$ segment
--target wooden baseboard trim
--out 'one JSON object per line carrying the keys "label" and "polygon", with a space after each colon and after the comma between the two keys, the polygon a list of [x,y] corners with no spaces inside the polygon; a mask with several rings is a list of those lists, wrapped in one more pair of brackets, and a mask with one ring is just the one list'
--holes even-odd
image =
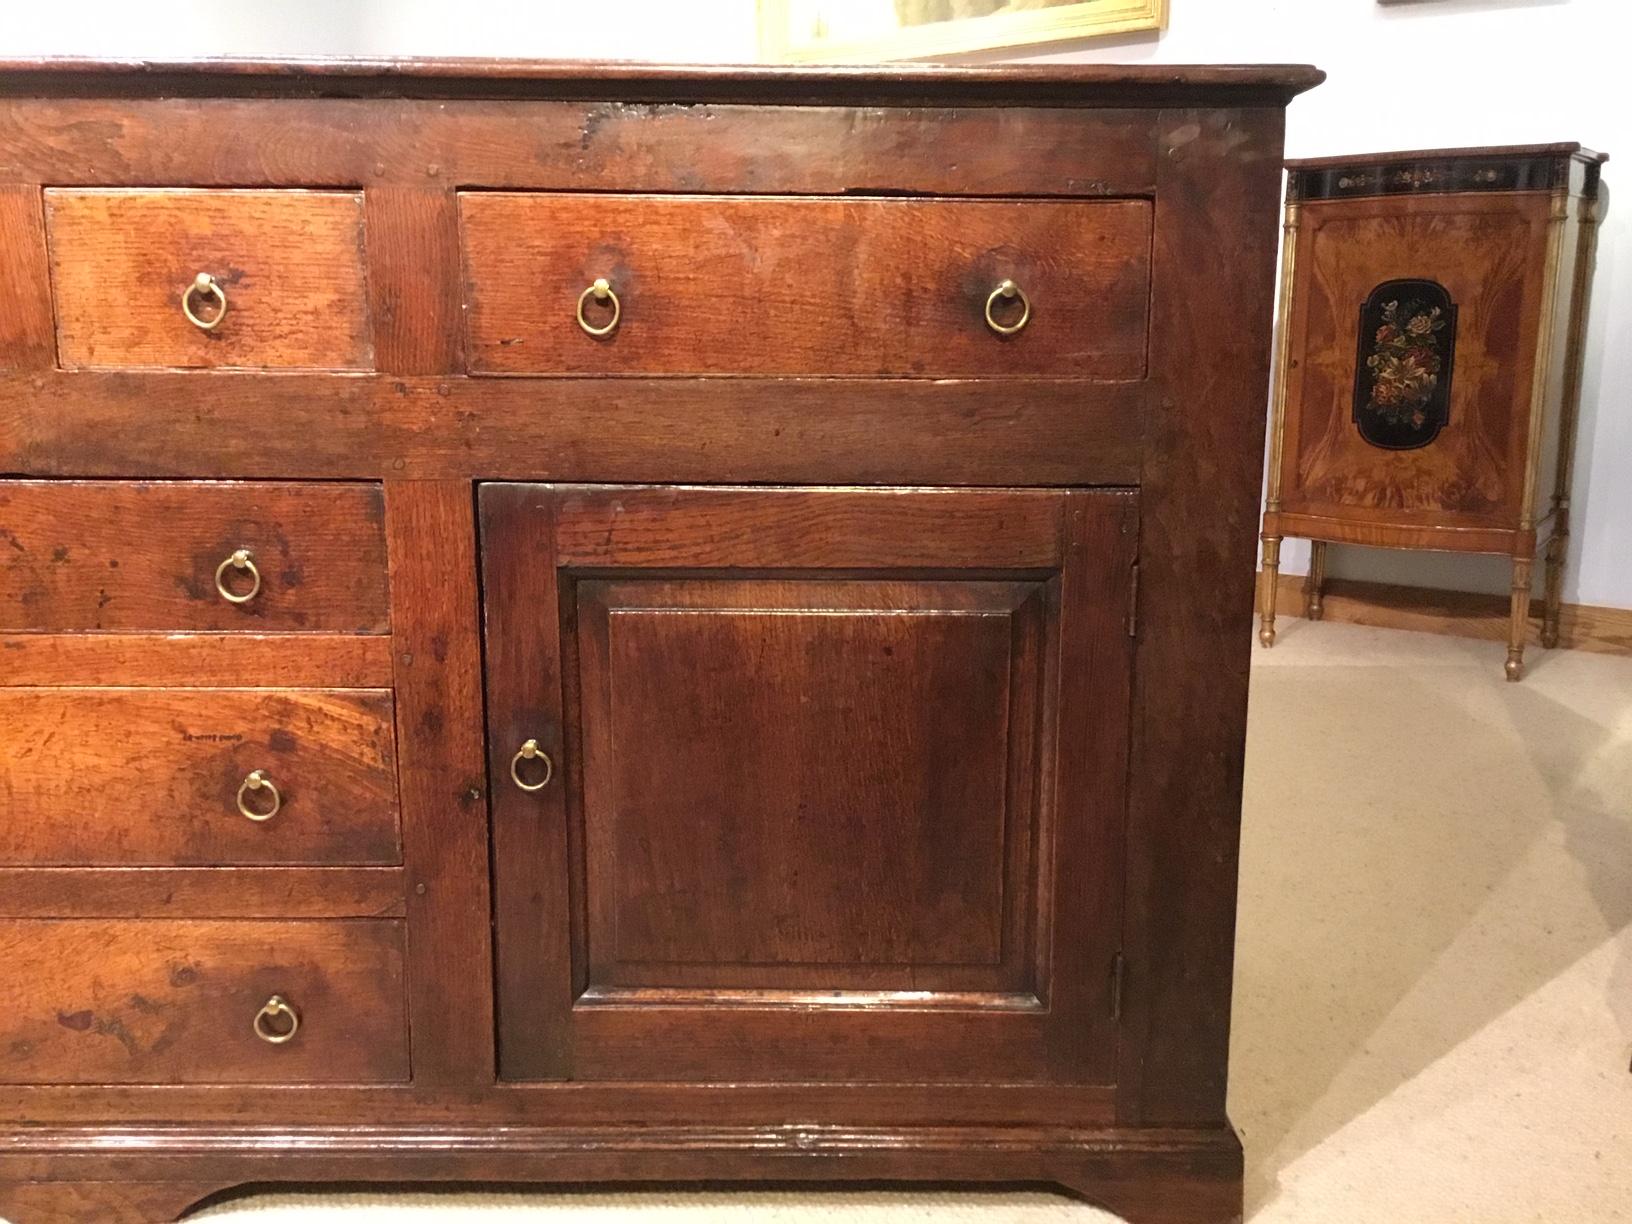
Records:
{"label": "wooden baseboard trim", "polygon": [[[1504,642],[1507,636],[1508,601],[1501,596],[1332,578],[1325,583],[1323,620],[1452,635]],[[1602,653],[1632,655],[1632,610],[1565,603],[1560,610],[1560,646]],[[1276,612],[1279,617],[1302,617],[1304,609],[1303,575],[1280,574],[1277,581]],[[1536,645],[1539,634],[1541,601],[1532,601],[1531,643]]]}

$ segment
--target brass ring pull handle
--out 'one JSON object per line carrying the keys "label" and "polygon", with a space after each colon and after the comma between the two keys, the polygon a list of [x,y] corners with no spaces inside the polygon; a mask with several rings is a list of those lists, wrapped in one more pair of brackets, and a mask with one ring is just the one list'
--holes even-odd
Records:
{"label": "brass ring pull handle", "polygon": [[[1029,297],[1013,280],[1004,279],[990,294],[986,300],[984,311],[986,324],[998,335],[1007,336],[1020,332],[1029,322],[1032,312]],[[994,307],[1000,300],[1011,300],[1018,298],[1022,308],[1021,316],[1013,323],[1005,324],[998,321],[994,314]]]}
{"label": "brass ring pull handle", "polygon": [[[269,1044],[280,1045],[291,1041],[300,1029],[300,1016],[280,995],[273,995],[255,1015],[252,1025],[255,1035]],[[271,1028],[270,1023],[281,1019],[287,1021],[287,1027],[281,1030]]]}
{"label": "brass ring pull handle", "polygon": [[[281,794],[271,780],[267,778],[262,770],[256,769],[247,775],[238,789],[236,799],[238,810],[246,818],[255,822],[264,822],[276,816],[281,808]],[[266,791],[270,797],[270,806],[263,810],[256,810],[250,806],[248,799],[249,793]]]}
{"label": "brass ring pull handle", "polygon": [[[262,581],[260,572],[254,563],[252,551],[240,548],[236,550],[220,563],[215,572],[215,582],[219,595],[229,603],[244,604],[254,599],[261,589]],[[227,573],[230,568],[244,571],[250,576],[251,584],[246,592],[234,592],[227,584]]]}
{"label": "brass ring pull handle", "polygon": [[[621,302],[606,278],[597,278],[578,298],[576,309],[577,322],[587,335],[597,338],[608,336],[617,328],[621,319]],[[595,326],[586,319],[585,308],[591,297],[598,302],[610,303],[611,317],[604,325]]]}
{"label": "brass ring pull handle", "polygon": [[[200,272],[183,293],[181,303],[183,311],[188,321],[201,330],[208,332],[220,326],[228,311],[228,301],[224,291],[217,280],[208,272]],[[195,296],[213,298],[215,303],[213,317],[206,319],[198,314],[194,307]]]}
{"label": "brass ring pull handle", "polygon": [[[532,792],[542,790],[550,781],[553,776],[553,763],[549,755],[540,749],[536,739],[528,739],[515,754],[510,765],[511,776],[516,786],[523,791]],[[527,782],[522,779],[520,772],[521,765],[523,761],[540,760],[543,766],[543,777],[537,782]]]}

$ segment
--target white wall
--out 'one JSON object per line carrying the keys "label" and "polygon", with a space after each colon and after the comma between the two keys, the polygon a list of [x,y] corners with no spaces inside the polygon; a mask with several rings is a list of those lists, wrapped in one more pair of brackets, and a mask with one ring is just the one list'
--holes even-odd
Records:
{"label": "white wall", "polygon": [[[1614,187],[1623,174],[1632,175],[1632,62],[1625,54],[1632,24],[1626,0],[1431,0],[1383,5],[1373,0],[1172,0],[1171,30],[1161,38],[1129,39],[1044,60],[1313,62],[1328,72],[1328,82],[1292,104],[1287,133],[1288,156],[1572,140],[1611,154],[1585,360],[1581,427],[1565,600],[1632,609],[1632,292],[1632,186],[1617,208]],[[1456,589],[1506,592],[1508,567],[1497,559],[1333,548],[1328,571],[1336,575]],[[1293,540],[1283,548],[1283,571],[1302,573],[1307,567],[1307,544]]]}
{"label": "white wall", "polygon": [[660,60],[672,62],[745,62],[756,58],[755,0],[83,0],[55,4],[0,0],[0,57],[57,54],[156,59],[232,55],[295,56],[491,56]]}
{"label": "white wall", "polygon": [[[1169,33],[1099,43],[1044,59],[1174,62],[1313,62],[1329,71],[1328,83],[1295,103],[1289,117],[1288,152],[1293,157],[1405,148],[1575,140],[1620,156],[1605,169],[1609,189],[1587,347],[1567,600],[1632,609],[1632,206],[1613,206],[1618,167],[1632,166],[1632,63],[1625,50],[1632,25],[1625,0],[1433,0],[1388,4],[1370,0],[1173,0]],[[27,6],[12,0],[0,24],[0,56],[54,53],[154,58],[226,54],[497,55],[715,61],[748,61],[755,55],[754,0],[250,0],[181,0],[142,4],[117,0]],[[1493,559],[1341,549],[1333,552],[1333,574],[1496,592],[1506,590],[1505,565]],[[1287,573],[1306,567],[1307,547],[1291,541],[1282,555]]]}

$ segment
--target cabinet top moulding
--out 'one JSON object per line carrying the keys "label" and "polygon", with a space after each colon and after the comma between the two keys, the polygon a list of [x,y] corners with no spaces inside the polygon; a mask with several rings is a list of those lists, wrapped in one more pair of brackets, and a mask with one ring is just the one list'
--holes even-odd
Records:
{"label": "cabinet top moulding", "polygon": [[1609,156],[1584,147],[1575,141],[1544,144],[1399,151],[1286,160],[1289,201],[1298,202],[1399,195],[1427,195],[1476,192],[1549,191],[1559,187],[1592,200],[1597,197],[1601,167]]}
{"label": "cabinet top moulding", "polygon": [[80,96],[522,98],[668,103],[893,104],[1185,106],[1197,104],[1282,105],[1324,80],[1325,74],[1309,65],[1161,66],[1151,65],[865,66],[723,66],[464,58],[201,59],[180,61],[106,60],[70,56],[0,60],[0,96]]}

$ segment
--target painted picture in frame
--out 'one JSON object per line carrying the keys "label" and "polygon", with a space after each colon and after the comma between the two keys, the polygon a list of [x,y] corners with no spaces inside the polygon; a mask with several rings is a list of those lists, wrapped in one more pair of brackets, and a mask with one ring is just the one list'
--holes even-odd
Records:
{"label": "painted picture in frame", "polygon": [[980,51],[1033,46],[1109,35],[1165,29],[1169,0],[758,0],[761,55],[770,62],[813,62],[846,63],[939,58]]}

